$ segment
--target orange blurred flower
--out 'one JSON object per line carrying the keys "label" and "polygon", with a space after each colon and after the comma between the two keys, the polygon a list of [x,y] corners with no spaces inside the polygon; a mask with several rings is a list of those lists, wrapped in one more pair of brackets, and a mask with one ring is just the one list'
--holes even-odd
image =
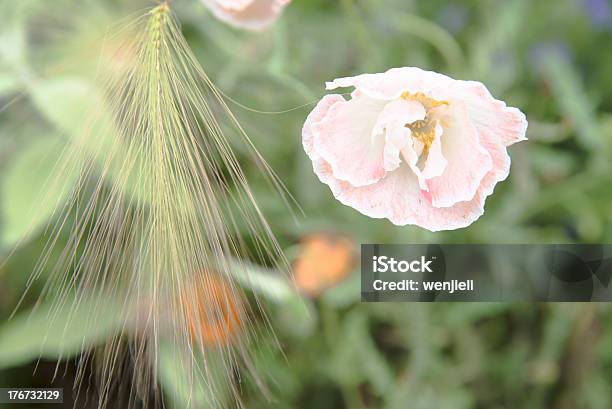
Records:
{"label": "orange blurred flower", "polygon": [[221,275],[207,272],[197,279],[190,288],[186,288],[182,300],[183,310],[186,315],[187,326],[193,341],[211,345],[224,345],[230,343],[240,331],[244,322],[244,305],[241,297],[236,289],[231,286]]}
{"label": "orange blurred flower", "polygon": [[294,278],[297,288],[306,295],[313,297],[317,296],[326,289],[335,285],[347,277],[355,265],[355,244],[349,237],[340,234],[324,233],[318,233],[305,236],[301,241],[300,251],[293,265]]}

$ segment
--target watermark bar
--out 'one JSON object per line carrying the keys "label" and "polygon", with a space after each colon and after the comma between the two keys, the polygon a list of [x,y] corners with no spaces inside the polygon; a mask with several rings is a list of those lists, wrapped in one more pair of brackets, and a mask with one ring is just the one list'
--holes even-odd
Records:
{"label": "watermark bar", "polygon": [[362,244],[361,249],[361,298],[363,302],[460,302],[469,301],[498,302],[612,302],[612,244],[587,245],[579,244],[480,245],[469,244],[455,245],[422,244],[412,245],[400,245]]}
{"label": "watermark bar", "polygon": [[0,404],[34,403],[63,403],[63,388],[0,388]]}

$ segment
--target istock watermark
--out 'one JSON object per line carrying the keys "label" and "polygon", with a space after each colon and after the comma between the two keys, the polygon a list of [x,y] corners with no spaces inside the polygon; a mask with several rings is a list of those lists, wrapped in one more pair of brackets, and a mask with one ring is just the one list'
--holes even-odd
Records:
{"label": "istock watermark", "polygon": [[433,272],[430,267],[430,265],[433,261],[433,259],[427,260],[425,256],[421,256],[420,260],[405,261],[407,260],[399,260],[399,261],[392,257],[382,256],[373,256],[372,261],[373,271],[382,273],[390,271],[391,272]]}
{"label": "istock watermark", "polygon": [[612,289],[609,285],[612,275],[612,245],[536,245],[506,245],[502,244],[486,245],[388,245],[364,244],[361,248],[361,297],[363,302],[406,301],[508,301],[513,302],[582,301],[612,302]]}

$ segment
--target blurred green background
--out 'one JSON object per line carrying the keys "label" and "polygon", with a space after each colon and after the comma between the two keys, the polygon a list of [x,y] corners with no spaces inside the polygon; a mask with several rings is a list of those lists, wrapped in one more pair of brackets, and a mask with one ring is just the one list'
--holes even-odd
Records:
{"label": "blurred green background", "polygon": [[[190,46],[217,86],[238,102],[261,111],[281,111],[305,105],[282,114],[259,114],[229,103],[264,157],[270,163],[304,211],[296,223],[285,206],[256,175],[256,167],[243,164],[271,225],[291,261],[305,255],[303,237],[315,234],[339,233],[357,243],[611,243],[612,235],[612,3],[605,0],[463,0],[295,0],[272,28],[261,33],[239,32],[214,19],[198,0],[174,0],[174,7]],[[605,304],[495,304],[491,303],[437,304],[360,304],[358,270],[344,279],[310,297],[271,300],[265,304],[283,351],[263,345],[255,360],[275,399],[269,401],[247,380],[241,390],[245,408],[552,408],[612,408],[612,310]],[[415,227],[396,227],[386,221],[369,219],[335,201],[329,189],[318,181],[301,146],[301,125],[324,91],[324,81],[365,72],[380,72],[398,66],[415,66],[485,83],[494,95],[525,112],[529,122],[528,141],[509,148],[513,161],[510,178],[499,184],[487,202],[484,216],[467,229],[433,234]],[[52,215],[52,207],[30,211],[54,166],[71,127],[74,104],[89,95],[76,85],[95,67],[96,57],[83,52],[109,25],[150,4],[146,1],[94,0],[81,1],[2,0],[0,12],[0,386],[70,386],[75,372],[70,358],[54,381],[54,350],[48,350],[34,375],[35,362],[41,351],[42,328],[24,319],[43,284],[35,282],[16,319],[8,319],[20,298],[46,240],[44,226]],[[104,339],[104,334],[81,334],[75,326],[72,356],[85,336],[93,345]],[[171,389],[176,379],[160,378],[164,390]],[[36,228],[24,242],[18,240],[32,225]]]}

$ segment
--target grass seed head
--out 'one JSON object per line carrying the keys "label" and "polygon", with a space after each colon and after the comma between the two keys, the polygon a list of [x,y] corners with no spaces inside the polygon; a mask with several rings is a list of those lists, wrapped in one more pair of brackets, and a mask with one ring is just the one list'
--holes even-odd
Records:
{"label": "grass seed head", "polygon": [[[242,289],[232,280],[233,270],[241,266],[240,259],[275,261],[286,268],[278,245],[249,186],[240,162],[248,160],[280,191],[282,185],[256,149],[189,48],[166,1],[117,31],[136,34],[108,39],[118,53],[128,53],[130,61],[119,70],[106,70],[96,83],[100,92],[93,109],[88,110],[82,129],[73,136],[58,165],[66,172],[78,172],[79,180],[67,203],[58,209],[46,251],[42,256],[33,278],[38,278],[43,270],[52,271],[44,295],[53,300],[60,310],[69,303],[76,312],[82,299],[89,298],[100,300],[89,321],[92,331],[98,318],[105,313],[107,300],[115,300],[125,317],[124,326],[110,336],[97,361],[101,382],[99,408],[107,407],[116,382],[127,382],[116,374],[126,356],[132,369],[131,389],[139,398],[130,397],[130,407],[139,400],[147,407],[155,406],[150,397],[160,395],[156,391],[161,345],[168,340],[175,350],[188,351],[185,363],[189,379],[184,380],[190,389],[213,385],[215,377],[226,376],[228,385],[237,367],[245,367],[256,377],[249,355],[254,324],[248,322]],[[216,355],[221,353],[222,370],[212,371],[207,367],[213,343]],[[61,260],[52,264],[48,255],[59,246],[64,246]],[[199,407],[195,399],[185,403],[186,407]],[[230,385],[236,399],[238,391]]]}

